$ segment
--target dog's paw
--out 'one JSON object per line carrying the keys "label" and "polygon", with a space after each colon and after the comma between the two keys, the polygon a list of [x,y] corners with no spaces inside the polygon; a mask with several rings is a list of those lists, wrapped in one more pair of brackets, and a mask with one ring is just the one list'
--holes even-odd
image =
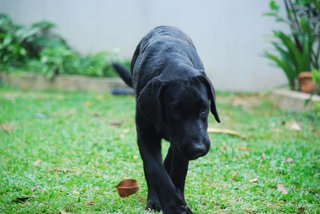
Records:
{"label": "dog's paw", "polygon": [[192,210],[187,206],[185,205],[183,206],[181,206],[178,213],[185,214],[193,214]]}
{"label": "dog's paw", "polygon": [[186,214],[193,214],[192,210],[188,207],[185,207],[186,211],[185,210]]}
{"label": "dog's paw", "polygon": [[153,199],[149,199],[147,203],[146,211],[147,210],[156,211],[160,212],[161,210],[161,206],[159,200]]}
{"label": "dog's paw", "polygon": [[164,207],[162,211],[163,211],[163,214],[193,214],[192,210],[187,206],[185,205],[172,205],[168,207]]}

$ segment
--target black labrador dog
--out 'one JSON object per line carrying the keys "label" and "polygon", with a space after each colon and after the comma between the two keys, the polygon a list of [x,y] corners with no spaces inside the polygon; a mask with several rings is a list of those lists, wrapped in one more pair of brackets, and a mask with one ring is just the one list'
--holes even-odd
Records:
{"label": "black labrador dog", "polygon": [[[139,150],[143,161],[144,171],[148,187],[147,209],[156,210],[165,213],[193,213],[186,205],[184,197],[184,189],[189,161],[196,159],[207,154],[210,146],[210,142],[207,132],[207,120],[210,109],[217,122],[220,122],[215,103],[215,91],[210,81],[205,74],[203,65],[190,38],[177,28],[168,26],[160,26],[148,33],[139,43],[134,53],[131,63],[131,75],[125,68],[118,64],[113,64],[114,69],[118,72],[127,85],[134,88],[136,99],[136,125]],[[161,139],[169,140],[170,146],[166,158],[162,162],[161,145]]]}

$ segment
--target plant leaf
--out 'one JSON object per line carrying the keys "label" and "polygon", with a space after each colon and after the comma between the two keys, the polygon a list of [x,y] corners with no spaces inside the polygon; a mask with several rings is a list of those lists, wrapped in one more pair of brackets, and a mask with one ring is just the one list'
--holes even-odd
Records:
{"label": "plant leaf", "polygon": [[209,128],[207,129],[208,133],[218,133],[231,135],[242,138],[244,137],[238,132],[233,130],[225,129],[211,128]]}
{"label": "plant leaf", "polygon": [[317,69],[313,69],[312,71],[312,75],[313,79],[316,83],[320,84],[320,74],[318,70]]}
{"label": "plant leaf", "polygon": [[280,7],[278,5],[275,0],[270,0],[269,5],[270,10],[275,11],[273,12],[278,12]]}
{"label": "plant leaf", "polygon": [[21,203],[25,202],[31,198],[33,197],[31,196],[20,196],[22,197],[18,197],[13,200],[14,203]]}
{"label": "plant leaf", "polygon": [[283,193],[283,194],[287,194],[288,192],[286,188],[285,188],[283,184],[282,185],[281,183],[277,185],[277,191],[279,191]]}
{"label": "plant leaf", "polygon": [[13,130],[13,125],[10,123],[2,123],[1,125],[0,123],[0,128],[4,131],[10,134]]}

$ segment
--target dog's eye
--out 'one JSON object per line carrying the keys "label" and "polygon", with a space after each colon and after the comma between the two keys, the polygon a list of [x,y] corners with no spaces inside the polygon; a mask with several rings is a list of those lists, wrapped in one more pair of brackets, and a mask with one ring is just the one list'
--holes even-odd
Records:
{"label": "dog's eye", "polygon": [[208,108],[206,107],[204,107],[200,109],[200,115],[206,115],[208,112]]}

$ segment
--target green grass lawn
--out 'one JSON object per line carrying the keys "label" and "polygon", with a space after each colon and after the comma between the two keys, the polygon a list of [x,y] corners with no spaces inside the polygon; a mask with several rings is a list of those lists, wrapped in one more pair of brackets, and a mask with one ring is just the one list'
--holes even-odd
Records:
{"label": "green grass lawn", "polygon": [[[0,95],[0,213],[93,213],[97,212],[110,213],[143,213],[146,202],[146,185],[136,142],[134,119],[134,97],[115,97],[108,94],[78,93],[48,91],[44,92],[24,91],[1,87]],[[212,146],[207,156],[191,162],[186,184],[186,200],[195,213],[296,213],[300,212],[320,213],[320,119],[313,113],[294,114],[280,111],[264,98],[254,95],[223,93],[217,96],[218,109],[223,123],[217,125],[211,115],[209,126],[221,129],[229,129],[239,132],[242,137],[216,133],[210,133]],[[114,187],[124,178],[135,178],[141,187],[138,193],[127,198],[120,198]],[[168,149],[168,143],[163,142],[163,150]]]}

